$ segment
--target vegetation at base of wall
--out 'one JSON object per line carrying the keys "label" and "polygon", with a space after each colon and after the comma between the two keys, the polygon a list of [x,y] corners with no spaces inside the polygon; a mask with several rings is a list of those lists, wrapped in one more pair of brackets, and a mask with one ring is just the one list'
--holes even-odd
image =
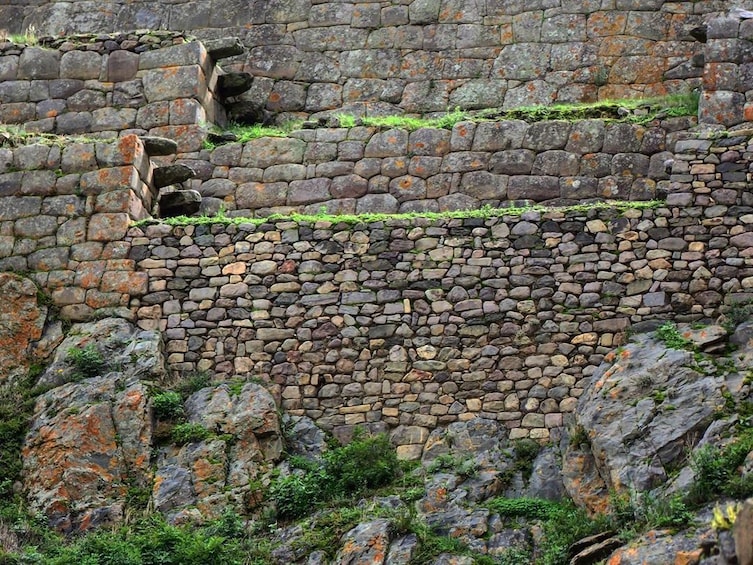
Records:
{"label": "vegetation at base of wall", "polygon": [[278,517],[285,519],[296,518],[308,514],[318,505],[338,497],[350,497],[357,496],[369,489],[373,489],[389,484],[398,477],[400,466],[395,451],[386,435],[365,436],[362,432],[357,432],[350,444],[327,451],[321,460],[311,460],[300,457],[294,457],[289,461],[294,469],[290,475],[276,478],[269,487],[268,499],[274,503]]}
{"label": "vegetation at base of wall", "polygon": [[653,200],[649,201],[604,201],[566,206],[553,206],[535,205],[520,207],[507,207],[495,208],[486,206],[476,209],[439,212],[387,213],[343,214],[329,214],[325,212],[316,215],[300,214],[275,214],[262,218],[251,218],[236,216],[229,216],[223,211],[213,216],[179,216],[162,219],[147,219],[134,223],[136,227],[153,224],[162,224],[175,226],[223,224],[228,225],[241,225],[246,224],[259,225],[271,222],[290,221],[301,224],[322,222],[352,224],[357,224],[398,220],[412,220],[419,219],[435,220],[477,218],[518,217],[527,212],[554,213],[586,213],[592,210],[609,209],[618,211],[654,209],[664,205],[664,201]]}

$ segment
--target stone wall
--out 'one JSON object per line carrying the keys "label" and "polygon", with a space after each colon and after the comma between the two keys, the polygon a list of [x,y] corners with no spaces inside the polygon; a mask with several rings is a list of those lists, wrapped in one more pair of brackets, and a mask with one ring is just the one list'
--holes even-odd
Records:
{"label": "stone wall", "polygon": [[194,41],[187,43],[182,35],[169,33],[103,36],[59,42],[58,49],[0,43],[0,123],[22,125],[27,132],[62,134],[84,134],[91,138],[112,138],[121,134],[136,133],[168,137],[178,142],[180,151],[197,151],[204,138],[206,121],[224,124],[224,111],[213,93],[219,72],[201,42]]}
{"label": "stone wall", "polygon": [[745,2],[735,0],[668,1],[660,0],[431,0],[322,2],[318,0],[218,0],[202,2],[175,0],[168,3],[116,0],[63,2],[18,0],[0,8],[0,17],[18,33],[33,24],[39,32],[54,35],[78,32],[118,31],[138,28],[188,30],[202,38],[238,35],[249,49],[248,57],[238,59],[232,70],[246,70],[256,77],[252,90],[243,97],[287,116],[342,109],[356,113],[437,112],[452,108],[516,107],[522,105],[659,95],[699,85],[702,69],[702,45],[694,41],[688,32],[711,16]]}
{"label": "stone wall", "polygon": [[705,49],[705,61],[702,96],[700,101],[699,118],[702,122],[730,126],[753,119],[753,19],[741,19],[736,13],[710,20],[707,33],[708,39]]}
{"label": "stone wall", "polygon": [[731,131],[722,137],[714,129],[707,137],[688,135],[676,142],[666,204],[656,208],[585,207],[569,211],[554,210],[488,218],[391,220],[357,224],[270,222],[173,227],[158,223],[132,228],[131,221],[145,217],[154,193],[149,189],[152,167],[135,135],[110,143],[29,146],[2,150],[3,161],[10,159],[20,171],[4,174],[0,202],[0,269],[29,272],[66,319],[81,320],[113,313],[135,319],[141,327],[163,329],[171,368],[182,373],[207,370],[218,378],[258,378],[268,382],[287,411],[309,415],[321,425],[346,438],[356,423],[391,430],[405,457],[415,455],[432,427],[480,415],[504,421],[514,437],[546,438],[572,411],[586,379],[629,328],[648,320],[672,318],[682,321],[712,319],[733,302],[753,298],[753,197],[750,192],[751,130]]}
{"label": "stone wall", "polygon": [[211,215],[223,207],[230,215],[266,217],[272,213],[318,213],[322,207],[330,213],[415,212],[474,209],[484,205],[496,206],[513,200],[579,202],[585,199],[649,200],[667,192],[669,175],[667,167],[678,136],[695,122],[688,118],[671,118],[647,126],[591,120],[577,122],[547,121],[530,124],[521,121],[459,122],[451,130],[426,128],[411,132],[398,129],[381,130],[367,127],[329,128],[295,131],[287,138],[260,138],[243,144],[233,143],[177,159],[198,172],[198,178],[186,184],[203,195],[203,210]]}
{"label": "stone wall", "polygon": [[37,284],[47,292],[63,318],[75,320],[89,319],[95,311],[115,311],[121,307],[126,313],[132,299],[148,291],[148,276],[137,271],[135,261],[129,258],[130,247],[123,241],[133,222],[148,217],[156,194],[150,187],[152,166],[138,137],[131,135],[110,143],[35,144],[11,149],[0,148],[0,170],[16,169],[0,175],[0,271],[31,273]]}

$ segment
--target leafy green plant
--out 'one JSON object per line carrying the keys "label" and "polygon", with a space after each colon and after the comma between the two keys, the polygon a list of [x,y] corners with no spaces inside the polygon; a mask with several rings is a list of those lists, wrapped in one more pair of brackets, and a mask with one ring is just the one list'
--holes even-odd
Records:
{"label": "leafy green plant", "polygon": [[177,419],[182,418],[185,414],[183,404],[183,400],[179,392],[173,391],[165,391],[152,397],[152,405],[155,415],[161,419]]}
{"label": "leafy green plant", "polygon": [[171,437],[174,443],[181,445],[189,443],[198,442],[208,438],[212,435],[210,431],[200,424],[194,423],[181,423],[174,426],[171,432]]}
{"label": "leafy green plant", "polygon": [[692,349],[694,344],[682,336],[674,323],[668,321],[661,325],[655,332],[657,337],[670,349]]}
{"label": "leafy green plant", "polygon": [[77,348],[73,347],[67,350],[67,361],[73,365],[74,369],[72,376],[74,380],[78,380],[100,376],[105,368],[105,361],[95,344],[91,343],[81,348]]}
{"label": "leafy green plant", "polygon": [[753,475],[741,476],[738,470],[753,449],[753,429],[748,428],[744,430],[742,434],[730,443],[723,447],[708,444],[696,450],[691,457],[691,466],[695,473],[695,480],[686,497],[687,503],[696,505],[704,503],[717,495],[724,495],[737,498],[744,498],[753,495]]}
{"label": "leafy green plant", "polygon": [[275,479],[270,486],[269,497],[275,504],[279,516],[283,518],[293,518],[302,516],[308,513],[318,504],[338,496],[356,496],[368,489],[374,489],[391,483],[399,474],[400,468],[395,451],[385,434],[367,437],[357,432],[350,444],[332,449],[326,453],[321,461],[311,461],[301,457],[291,458],[291,466],[299,468],[293,474]]}

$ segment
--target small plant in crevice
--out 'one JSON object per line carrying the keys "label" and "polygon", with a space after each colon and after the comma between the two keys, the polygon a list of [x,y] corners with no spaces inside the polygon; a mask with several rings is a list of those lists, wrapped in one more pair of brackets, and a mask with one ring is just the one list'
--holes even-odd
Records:
{"label": "small plant in crevice", "polygon": [[208,438],[213,434],[210,431],[200,424],[194,423],[182,423],[176,425],[172,428],[171,435],[173,442],[179,445],[202,441]]}
{"label": "small plant in crevice", "polygon": [[530,439],[519,439],[514,442],[515,460],[515,468],[520,471],[524,480],[528,481],[533,473],[534,463],[541,449],[541,445],[537,441]]}
{"label": "small plant in crevice", "polygon": [[575,424],[569,430],[569,444],[579,449],[590,449],[591,441],[585,428],[582,424]]}
{"label": "small plant in crevice", "polygon": [[66,359],[73,367],[72,380],[78,380],[90,378],[101,375],[106,367],[105,361],[101,354],[92,342],[82,348],[73,347],[68,349]]}
{"label": "small plant in crevice", "polygon": [[672,322],[665,322],[655,332],[658,339],[662,341],[669,349],[680,349],[693,350],[693,343],[681,335],[676,325]]}
{"label": "small plant in crevice", "polygon": [[151,398],[153,411],[156,417],[160,419],[177,420],[183,418],[185,414],[182,397],[177,391],[165,391],[156,395]]}
{"label": "small plant in crevice", "polygon": [[753,301],[747,300],[749,301],[743,301],[732,304],[722,317],[722,325],[727,332],[733,333],[737,326],[753,318]]}
{"label": "small plant in crevice", "polygon": [[470,455],[464,456],[446,453],[438,456],[427,465],[427,472],[434,473],[441,471],[448,471],[458,475],[464,478],[473,476],[477,473],[479,465],[477,461]]}

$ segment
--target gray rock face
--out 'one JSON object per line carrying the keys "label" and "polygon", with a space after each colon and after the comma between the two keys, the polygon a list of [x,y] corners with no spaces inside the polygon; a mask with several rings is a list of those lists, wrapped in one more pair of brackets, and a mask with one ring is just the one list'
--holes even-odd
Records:
{"label": "gray rock face", "polygon": [[205,517],[218,517],[226,507],[247,504],[254,494],[249,483],[259,478],[270,462],[279,458],[282,451],[281,431],[279,417],[274,399],[266,389],[256,383],[246,383],[238,392],[232,391],[227,385],[205,388],[190,396],[184,406],[189,423],[201,426],[210,433],[206,439],[190,442],[182,446],[171,445],[160,448],[157,458],[153,495],[155,508],[174,520],[185,518],[194,506]]}
{"label": "gray rock face", "polygon": [[[23,448],[24,465],[23,481],[30,503],[49,518],[52,525],[62,531],[82,530],[110,521],[119,521],[123,515],[127,485],[144,488],[150,481],[150,458],[152,427],[147,390],[141,379],[157,380],[164,375],[164,360],[161,353],[161,339],[158,333],[141,331],[124,320],[106,319],[95,323],[77,325],[58,348],[53,362],[39,380],[42,385],[54,387],[37,398],[31,425]],[[92,342],[108,364],[107,376],[98,376],[60,385],[74,372],[67,352],[72,348],[80,348]]]}
{"label": "gray rock face", "polygon": [[667,480],[667,469],[683,457],[685,444],[702,435],[724,403],[722,392],[722,378],[701,373],[696,370],[692,353],[684,350],[669,349],[652,335],[641,335],[635,341],[609,355],[593,376],[579,402],[576,420],[589,438],[596,468],[608,487],[618,490],[632,489],[643,491],[656,487]]}

